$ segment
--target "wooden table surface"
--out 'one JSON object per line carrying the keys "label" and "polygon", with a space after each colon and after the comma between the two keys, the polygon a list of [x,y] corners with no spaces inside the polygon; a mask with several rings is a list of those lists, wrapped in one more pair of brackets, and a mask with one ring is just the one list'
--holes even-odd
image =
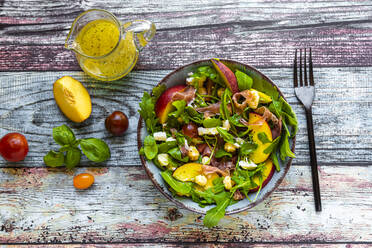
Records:
{"label": "wooden table surface", "polygon": [[[90,243],[99,246],[114,243],[118,246],[138,247],[173,246],[201,244],[208,247],[252,246],[257,247],[301,246],[308,247],[372,247],[372,2],[359,0],[317,1],[294,0],[236,1],[149,1],[143,0],[129,1],[67,0],[63,1],[33,0],[26,1],[0,0],[0,136],[14,131],[23,133],[28,138],[30,150],[26,160],[12,164],[0,159],[0,244],[32,244],[59,243],[74,247],[82,243]],[[195,60],[213,57],[229,58],[253,65],[260,69],[280,87],[297,114],[299,121],[296,149],[297,157],[280,187],[265,201],[253,209],[224,218],[218,227],[209,230],[202,225],[202,216],[184,209],[177,209],[184,216],[174,221],[167,219],[168,209],[176,206],[159,193],[148,178],[141,166],[136,145],[136,132],[138,117],[138,103],[144,91],[148,91],[164,76],[177,67]],[[82,73],[72,53],[64,48],[63,44],[71,24],[78,14],[92,8],[103,8],[112,12],[122,20],[145,19],[153,21],[157,27],[156,37],[142,52],[135,70],[123,79],[110,84],[93,80]],[[323,211],[317,214],[314,209],[305,116],[292,88],[292,62],[295,48],[312,46],[317,97],[313,109]],[[46,168],[41,158],[55,145],[51,135],[52,128],[65,123],[72,127],[78,137],[100,137],[110,144],[112,159],[98,165],[83,159],[78,169],[71,171]],[[81,124],[71,123],[59,110],[54,101],[52,87],[55,80],[64,75],[70,75],[83,82],[92,96],[93,114],[88,120]],[[130,117],[130,126],[125,137],[114,138],[105,131],[104,118],[114,110],[121,110]],[[96,182],[92,188],[82,192],[74,189],[72,179],[75,174],[85,171],[95,174]]]}

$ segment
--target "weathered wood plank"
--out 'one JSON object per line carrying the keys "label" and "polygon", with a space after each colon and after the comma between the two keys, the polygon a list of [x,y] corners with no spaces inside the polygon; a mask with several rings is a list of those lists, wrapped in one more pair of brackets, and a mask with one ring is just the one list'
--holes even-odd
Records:
{"label": "weathered wood plank", "polygon": [[[11,73],[0,73],[0,79],[2,83],[0,90],[0,135],[13,131],[24,133],[29,141],[30,151],[28,156],[24,162],[12,164],[0,160],[0,166],[43,166],[42,158],[52,147],[56,147],[51,136],[53,127],[64,124],[71,126],[78,137],[87,137],[91,136],[103,138],[109,143],[112,151],[112,158],[105,165],[109,166],[140,165],[136,141],[136,132],[138,117],[138,103],[144,91],[148,91],[170,71],[135,71],[124,79],[111,84],[96,82],[79,72],[51,72],[37,73],[33,72]],[[370,81],[372,77],[372,68],[324,68],[315,70],[316,90],[316,96],[313,112],[319,165],[340,164],[369,164],[372,160],[371,154],[372,140],[372,112],[367,110],[372,107],[372,85]],[[65,118],[58,108],[53,98],[52,85],[55,80],[64,75],[70,75],[84,82],[92,96],[93,106],[92,116],[82,124],[73,123]],[[296,148],[297,158],[293,161],[298,165],[308,164],[309,159],[305,117],[304,112],[294,95],[291,81],[292,75],[291,69],[264,69],[263,71],[277,83],[298,115],[299,125]],[[124,137],[114,138],[105,131],[104,122],[106,116],[114,110],[121,110],[128,115],[130,124],[127,133]],[[93,164],[83,159],[82,167]]]}
{"label": "weathered wood plank", "polygon": [[372,242],[372,183],[371,166],[363,167],[328,166],[321,167],[320,174],[321,189],[323,200],[323,211],[316,213],[314,209],[310,168],[301,166],[294,166],[278,189],[262,204],[249,211],[229,216],[221,221],[220,226],[213,229],[203,227],[200,215],[180,208],[183,217],[175,221],[166,220],[167,209],[175,206],[157,191],[141,167],[101,168],[80,168],[75,173],[86,171],[94,174],[96,179],[94,186],[87,191],[76,191],[72,185],[73,172],[67,173],[62,170],[39,168],[4,168],[0,170],[0,243],[51,242],[201,242],[288,242],[292,243],[315,242]]}
{"label": "weathered wood plank", "polygon": [[[265,243],[261,244],[253,243],[246,244],[248,243],[200,243],[196,244],[192,243],[186,243],[140,243],[130,244],[126,243],[94,244],[43,244],[43,247],[64,248],[98,248],[111,247],[115,248],[120,247],[130,248],[147,247],[155,248],[160,247],[189,247],[210,248],[227,248],[231,247],[240,248],[279,248],[286,247],[290,248],[294,247],[325,248],[365,248],[369,247],[369,243],[359,243],[355,242],[349,243],[319,244],[319,243],[314,244],[310,243],[300,244],[295,244],[283,243],[279,244]],[[40,245],[7,245],[6,248],[27,248],[40,247]]]}
{"label": "weathered wood plank", "polygon": [[[273,1],[257,2],[235,1],[222,4],[217,1],[206,4],[202,2],[196,3],[190,0],[181,4],[162,1],[149,5],[147,1],[136,1],[136,3],[113,1],[108,5],[99,1],[86,2],[66,1],[66,3],[52,3],[40,1],[28,1],[20,2],[6,1],[0,15],[0,71],[40,70],[80,70],[73,55],[62,47],[69,28],[74,18],[84,10],[97,7],[105,8],[115,13],[121,20],[140,19],[149,19],[155,22],[158,27],[158,32],[155,38],[144,51],[137,66],[138,69],[172,69],[190,61],[190,53],[194,59],[202,59],[206,57],[223,57],[240,60],[261,67],[289,67],[293,61],[290,55],[295,48],[312,46],[318,54],[314,59],[319,66],[372,66],[372,22],[370,18],[371,5],[370,1],[339,1],[335,2],[319,1]],[[23,9],[30,9],[26,13]]]}

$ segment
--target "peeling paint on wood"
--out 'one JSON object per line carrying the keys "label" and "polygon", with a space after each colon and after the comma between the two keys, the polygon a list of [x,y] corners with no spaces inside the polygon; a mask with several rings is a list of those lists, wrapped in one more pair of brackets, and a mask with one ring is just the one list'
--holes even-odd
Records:
{"label": "peeling paint on wood", "polygon": [[293,59],[286,55],[299,47],[312,47],[318,54],[313,61],[320,66],[372,66],[372,30],[370,14],[371,4],[367,1],[284,1],[233,1],[222,4],[218,1],[205,2],[188,0],[181,3],[165,1],[161,1],[151,4],[144,0],[126,3],[124,9],[121,1],[110,1],[109,5],[99,1],[67,1],[56,4],[39,1],[14,1],[5,1],[0,18],[0,71],[42,70],[80,70],[74,56],[62,46],[72,22],[83,11],[92,8],[103,8],[113,12],[123,21],[138,19],[148,19],[156,23],[158,31],[153,41],[144,49],[137,67],[139,69],[172,69],[196,59],[204,59],[208,57],[217,57],[235,59],[260,67],[290,67]]}
{"label": "peeling paint on wood", "polygon": [[48,174],[40,173],[33,176],[33,180],[38,181],[37,185],[26,187],[22,180],[33,173],[34,168],[3,168],[0,172],[0,191],[5,192],[0,195],[0,223],[5,223],[0,226],[0,243],[51,242],[182,242],[326,242],[346,242],[350,241],[361,242],[372,242],[372,217],[371,166],[322,166],[320,174],[321,189],[324,210],[318,214],[314,210],[310,167],[293,166],[280,187],[263,203],[250,210],[224,218],[218,227],[211,229],[205,228],[202,223],[202,216],[183,209],[178,209],[184,216],[174,221],[165,218],[169,207],[175,206],[161,195],[152,184],[150,180],[144,177],[145,173],[141,167],[120,167],[108,168],[105,173],[96,175],[93,187],[85,191],[77,190],[72,185],[73,175],[90,170],[82,168],[68,174],[62,169],[48,170]]}

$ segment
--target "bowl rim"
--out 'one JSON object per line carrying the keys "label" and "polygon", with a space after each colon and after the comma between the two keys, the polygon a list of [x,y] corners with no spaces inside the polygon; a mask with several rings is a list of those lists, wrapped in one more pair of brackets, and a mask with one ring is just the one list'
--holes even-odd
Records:
{"label": "bowl rim", "polygon": [[[275,183],[274,187],[268,191],[260,198],[246,206],[230,211],[226,211],[225,215],[229,215],[238,213],[252,208],[264,201],[269,196],[277,189],[284,179],[290,168],[292,163],[293,158],[289,158],[284,172]],[[205,215],[205,213],[194,208],[192,208],[184,204],[180,201],[164,192],[163,188],[159,184],[155,179],[147,166],[147,162],[144,156],[139,154],[142,165],[151,181],[162,194],[169,200],[174,203],[179,207],[187,209],[193,212]],[[235,60],[219,58],[220,61],[225,62],[232,64],[238,64],[243,67],[247,69],[255,72],[277,89],[281,97],[288,103],[285,97],[279,88],[271,79],[254,67],[252,66]],[[204,59],[202,60],[198,60],[179,67],[169,73],[154,87],[158,86],[168,79],[172,75],[177,73],[181,70],[189,66],[196,64],[206,62],[208,62],[212,59]],[[141,115],[138,122],[137,131],[137,138],[138,152],[142,146],[141,136],[141,132],[144,121]],[[294,154],[295,151],[296,135],[292,139],[292,145],[291,150]]]}

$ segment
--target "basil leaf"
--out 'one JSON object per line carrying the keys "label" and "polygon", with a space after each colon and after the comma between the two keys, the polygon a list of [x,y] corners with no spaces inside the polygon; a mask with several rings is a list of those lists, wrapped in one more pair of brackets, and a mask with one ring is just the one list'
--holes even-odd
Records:
{"label": "basil leaf", "polygon": [[241,146],[239,150],[240,157],[241,156],[246,156],[253,152],[253,151],[257,149],[257,144],[248,142],[244,142]]}
{"label": "basil leaf", "polygon": [[83,152],[88,159],[94,162],[102,162],[110,158],[110,150],[107,144],[102,140],[94,138],[89,138],[87,139],[81,139],[80,142],[80,146]]}
{"label": "basil leaf", "polygon": [[238,70],[236,70],[235,75],[237,79],[238,87],[240,91],[245,91],[243,90],[251,89],[251,88],[253,84],[253,79],[251,77],[244,73]]}
{"label": "basil leaf", "polygon": [[183,158],[182,159],[182,154],[179,148],[177,147],[173,148],[168,151],[168,154],[172,156],[174,158],[178,160],[184,162],[188,162],[190,157],[186,156]]}
{"label": "basil leaf", "polygon": [[69,145],[73,143],[76,139],[74,134],[72,130],[67,126],[65,125],[61,125],[61,126],[53,128],[53,138],[55,141],[57,143],[62,146],[65,145]]}
{"label": "basil leaf", "polygon": [[51,150],[53,151],[49,151],[43,158],[45,164],[50,167],[58,167],[63,166],[64,160],[64,156],[62,152],[58,152]]}
{"label": "basil leaf", "polygon": [[232,143],[233,145],[234,141],[234,136],[229,133],[225,130],[220,127],[218,127],[216,128],[219,133],[221,136],[225,141],[225,142]]}
{"label": "basil leaf", "polygon": [[144,152],[147,159],[152,160],[156,156],[158,152],[158,148],[156,144],[156,142],[153,136],[149,135],[145,138],[144,143]]}
{"label": "basil leaf", "polygon": [[203,124],[204,127],[206,128],[210,128],[214,127],[221,126],[221,120],[219,119],[214,118],[210,118],[208,119],[204,119]]}
{"label": "basil leaf", "polygon": [[75,167],[75,166],[79,164],[81,157],[81,150],[75,147],[72,147],[66,151],[65,160],[66,168],[71,169]]}
{"label": "basil leaf", "polygon": [[258,133],[258,139],[263,143],[261,144],[271,143],[271,142],[268,138],[266,134],[267,133],[261,132]]}
{"label": "basil leaf", "polygon": [[[230,203],[230,199],[229,197],[225,197],[224,199],[217,203],[216,207],[212,208],[213,209],[208,210],[204,218],[203,222],[206,227],[210,228],[218,225],[218,223],[225,215],[225,211],[227,207],[228,207]],[[220,194],[225,193],[229,193],[227,192],[223,192]]]}
{"label": "basil leaf", "polygon": [[181,194],[182,195],[186,195],[190,193],[192,189],[191,185],[192,185],[191,183],[187,183],[176,180],[172,175],[170,171],[164,171],[160,173],[165,182],[175,191]]}
{"label": "basil leaf", "polygon": [[167,153],[170,149],[175,147],[177,146],[177,142],[175,141],[166,141],[168,142],[161,143],[158,147],[158,152],[161,153]]}
{"label": "basil leaf", "polygon": [[223,150],[224,149],[222,149],[218,150],[215,154],[216,159],[217,158],[221,158],[225,156],[227,156],[231,158],[232,156],[232,154]]}

